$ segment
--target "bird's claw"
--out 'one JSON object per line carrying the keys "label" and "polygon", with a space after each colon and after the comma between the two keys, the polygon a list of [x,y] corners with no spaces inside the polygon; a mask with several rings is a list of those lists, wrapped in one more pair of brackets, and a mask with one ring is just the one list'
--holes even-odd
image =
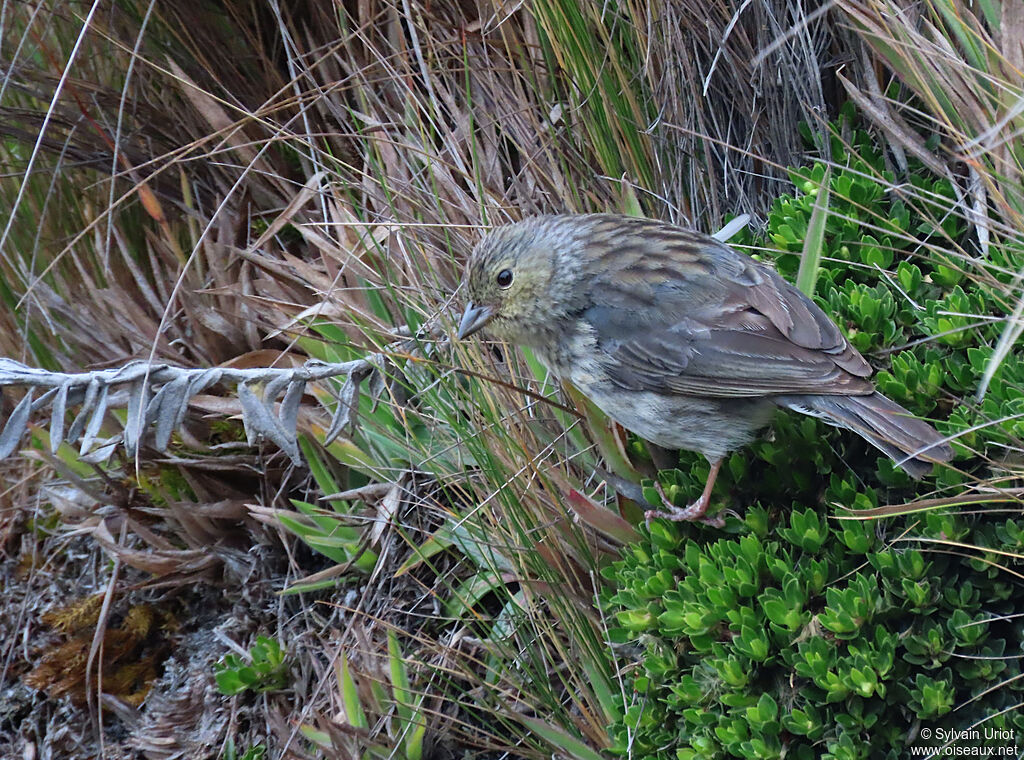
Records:
{"label": "bird's claw", "polygon": [[696,507],[696,502],[685,508],[670,511],[654,510],[649,510],[645,512],[645,521],[647,526],[650,527],[652,521],[658,518],[662,518],[677,522],[681,521],[698,522],[716,528],[725,528],[725,520],[720,514],[710,515],[703,515],[697,516],[690,513],[691,508]]}
{"label": "bird's claw", "polygon": [[723,528],[725,524],[724,517],[717,514],[709,516],[705,514],[710,504],[706,494],[687,506],[681,508],[674,505],[665,493],[661,484],[655,479],[654,486],[661,499],[663,510],[649,510],[645,512],[645,522],[649,528],[653,519],[663,518],[673,521],[699,522],[717,528]]}

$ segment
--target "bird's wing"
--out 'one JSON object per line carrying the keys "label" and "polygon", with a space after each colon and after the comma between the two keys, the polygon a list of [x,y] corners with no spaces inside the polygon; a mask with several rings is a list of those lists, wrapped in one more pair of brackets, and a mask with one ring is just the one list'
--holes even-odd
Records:
{"label": "bird's wing", "polygon": [[752,397],[797,393],[859,395],[871,392],[870,366],[817,305],[773,271],[723,245],[702,236],[692,236],[679,256],[659,256],[651,249],[631,266],[616,267],[596,276],[589,304],[582,314],[612,382],[626,389],[711,397]]}

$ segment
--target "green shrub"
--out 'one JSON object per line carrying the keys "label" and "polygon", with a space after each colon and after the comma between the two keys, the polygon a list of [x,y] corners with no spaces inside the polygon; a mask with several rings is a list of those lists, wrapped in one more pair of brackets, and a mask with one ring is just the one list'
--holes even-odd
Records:
{"label": "green shrub", "polygon": [[[634,696],[624,704],[625,721],[612,729],[618,750],[632,745],[632,757],[709,758],[725,756],[767,758],[903,758],[907,745],[924,743],[919,729],[966,730],[987,715],[986,727],[1024,731],[1024,718],[1019,711],[999,712],[1020,703],[1019,658],[1013,656],[1021,637],[1019,622],[1000,617],[1015,612],[1016,580],[978,551],[977,559],[926,550],[927,541],[963,533],[963,519],[930,513],[913,534],[922,544],[883,542],[870,521],[837,521],[829,527],[814,509],[794,510],[771,531],[767,509],[754,506],[745,521],[743,535],[704,543],[683,536],[685,529],[659,521],[652,526],[648,543],[635,545],[608,574],[619,587],[608,599],[617,610],[617,640],[643,642],[643,666],[633,679]],[[1007,520],[974,530],[974,541],[998,550],[1014,551],[1024,529],[1024,521]]]}
{"label": "green shrub", "polygon": [[262,692],[283,690],[288,684],[288,666],[286,653],[278,641],[264,636],[257,636],[247,659],[235,654],[228,654],[215,667],[215,680],[221,693],[227,695],[235,695],[247,690]]}
{"label": "green shrub", "polygon": [[[1020,440],[1024,422],[1024,364],[1012,356],[1002,364],[982,403],[971,402],[1015,296],[1009,285],[1024,256],[995,242],[986,261],[972,252],[968,227],[954,210],[952,187],[917,166],[902,191],[865,132],[849,129],[851,146],[833,139],[831,175],[822,164],[791,173],[801,194],[776,201],[764,241],[747,241],[779,248],[776,265],[792,281],[820,183],[828,176],[832,195],[815,298],[880,370],[875,377],[879,390],[949,433],[958,432],[956,468],[941,468],[919,486],[858,437],[795,414],[780,414],[769,437],[728,458],[712,500],[744,513],[722,531],[686,524],[653,523],[644,539],[604,572],[613,587],[604,600],[614,619],[613,640],[643,647],[623,703],[624,720],[611,728],[615,751],[636,758],[903,758],[911,745],[940,747],[953,730],[1007,729],[1021,736],[1019,643],[1022,629],[1017,619],[1024,522],[1015,514],[958,514],[956,504],[881,521],[834,519],[853,510],[907,502],[918,493],[958,494],[971,479],[999,477],[998,463]],[[698,496],[708,465],[699,455],[682,454],[679,469],[658,474],[667,494],[680,505]]]}

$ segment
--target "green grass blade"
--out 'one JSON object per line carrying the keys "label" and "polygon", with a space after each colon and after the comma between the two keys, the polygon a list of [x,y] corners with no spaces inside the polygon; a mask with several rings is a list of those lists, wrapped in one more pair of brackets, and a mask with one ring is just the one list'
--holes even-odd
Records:
{"label": "green grass blade", "polygon": [[817,190],[818,194],[814,208],[809,222],[806,236],[803,247],[801,260],[798,271],[796,285],[807,296],[813,296],[824,250],[825,232],[829,209],[831,169],[827,169],[824,177]]}

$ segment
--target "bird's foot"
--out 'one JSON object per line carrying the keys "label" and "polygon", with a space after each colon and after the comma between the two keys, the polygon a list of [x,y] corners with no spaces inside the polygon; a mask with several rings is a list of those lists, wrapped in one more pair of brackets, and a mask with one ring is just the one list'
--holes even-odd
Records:
{"label": "bird's foot", "polygon": [[685,507],[675,506],[666,495],[660,483],[656,480],[654,485],[662,501],[663,510],[649,510],[645,512],[645,520],[648,527],[655,518],[663,518],[673,521],[701,522],[712,527],[721,528],[725,526],[725,519],[718,514],[709,516],[705,514],[708,508],[710,500],[705,492],[699,499]]}
{"label": "bird's foot", "polygon": [[720,514],[708,515],[702,514],[706,509],[706,505],[702,510],[699,502],[695,502],[684,508],[675,508],[670,511],[666,510],[649,510],[645,512],[645,520],[648,527],[654,519],[663,518],[673,521],[679,521],[698,522],[719,529],[725,527],[725,520]]}

